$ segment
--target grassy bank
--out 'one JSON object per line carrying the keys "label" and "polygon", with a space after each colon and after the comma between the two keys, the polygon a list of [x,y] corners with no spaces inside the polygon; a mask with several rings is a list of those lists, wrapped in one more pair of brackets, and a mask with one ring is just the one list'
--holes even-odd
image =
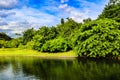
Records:
{"label": "grassy bank", "polygon": [[1,48],[0,51],[0,56],[3,57],[13,57],[11,56],[16,57],[14,56],[21,57],[36,57],[49,58],[72,58],[73,56],[73,58],[78,56],[72,51],[65,52],[55,53],[44,53],[33,50],[27,49],[11,48]]}

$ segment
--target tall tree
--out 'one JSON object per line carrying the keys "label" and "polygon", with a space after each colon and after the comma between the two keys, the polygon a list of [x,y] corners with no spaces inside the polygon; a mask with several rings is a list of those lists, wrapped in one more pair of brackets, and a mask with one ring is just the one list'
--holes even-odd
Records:
{"label": "tall tree", "polygon": [[102,14],[99,15],[98,19],[105,18],[114,19],[119,22],[120,22],[120,0],[110,0],[108,4],[109,5],[106,5],[102,13]]}
{"label": "tall tree", "polygon": [[90,18],[85,19],[83,21],[84,23],[92,21],[92,19]]}
{"label": "tall tree", "polygon": [[28,43],[26,42],[28,42],[32,40],[34,35],[35,35],[36,31],[32,28],[31,29],[27,29],[27,30],[23,32],[23,43],[24,45]]}
{"label": "tall tree", "polygon": [[61,18],[61,24],[65,24],[63,23],[65,22],[63,18]]}

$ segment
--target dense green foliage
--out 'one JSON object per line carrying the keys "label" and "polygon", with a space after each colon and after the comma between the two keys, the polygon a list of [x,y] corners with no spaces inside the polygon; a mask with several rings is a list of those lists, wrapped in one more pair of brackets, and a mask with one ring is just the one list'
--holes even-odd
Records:
{"label": "dense green foliage", "polygon": [[4,40],[0,40],[0,48],[4,47],[5,43],[5,41]]}
{"label": "dense green foliage", "polygon": [[[79,28],[80,24],[79,24],[72,19],[71,18],[67,18],[67,20],[68,21],[64,22],[64,25],[63,23],[58,25],[57,26],[57,30],[59,34],[59,36],[64,37],[62,38],[68,39],[70,35],[75,31],[73,30],[77,30]],[[62,22],[62,21],[61,20],[61,22]]]}
{"label": "dense green foliage", "polygon": [[108,6],[107,4],[103,11],[101,15],[98,17],[101,19],[105,18],[114,19],[119,22],[120,22],[120,0],[110,0],[108,4]]}
{"label": "dense green foliage", "polygon": [[51,40],[46,41],[46,43],[42,46],[41,51],[46,52],[62,52],[67,51],[69,47],[67,41],[63,38],[59,37],[59,38]]}
{"label": "dense green foliage", "polygon": [[73,43],[73,48],[76,52],[77,53],[81,56],[92,57],[99,57],[114,56],[118,56],[120,52],[120,23],[115,22],[114,20],[106,19],[100,19],[102,20],[97,20],[89,22],[90,23],[83,24],[78,32],[76,32],[75,36],[74,36],[72,41]]}
{"label": "dense green foliage", "polygon": [[50,28],[43,26],[45,27],[42,27],[38,30],[36,34],[33,38],[33,40],[34,46],[33,44],[33,49],[40,51],[41,51],[41,48],[46,41],[52,39],[54,39],[57,35],[56,28],[54,27],[50,27]]}
{"label": "dense green foliage", "polygon": [[26,45],[27,43],[28,42],[32,40],[34,35],[35,35],[36,31],[32,28],[30,29],[29,29],[23,32],[23,44]]}
{"label": "dense green foliage", "polygon": [[[11,38],[4,33],[0,33],[0,48],[3,47],[10,48],[17,47],[24,48],[28,48],[43,52],[62,52],[70,50],[74,50],[79,56],[92,57],[99,57],[118,56],[120,53],[120,0],[110,0],[108,4],[104,9],[102,13],[102,14],[99,15],[98,19],[97,19],[93,21],[89,18],[83,20],[83,23],[78,23],[73,20],[74,19],[68,18],[65,21],[62,17],[61,21],[62,22],[54,27],[49,27],[45,26],[41,27],[37,30],[35,30],[32,28],[24,31],[22,36],[11,40]],[[15,34],[18,35],[20,34]]]}
{"label": "dense green foliage", "polygon": [[5,45],[3,46],[6,48],[18,48],[18,47],[22,42],[22,40],[18,39],[13,39],[10,41],[6,41]]}

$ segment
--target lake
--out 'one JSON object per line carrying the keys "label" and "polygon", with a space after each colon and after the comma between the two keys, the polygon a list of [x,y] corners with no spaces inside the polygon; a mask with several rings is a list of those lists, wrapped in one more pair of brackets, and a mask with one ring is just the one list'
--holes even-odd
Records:
{"label": "lake", "polygon": [[0,80],[120,80],[120,61],[116,60],[98,60],[82,59],[84,60],[76,59],[44,59],[28,57],[27,58],[23,57],[5,57],[1,57],[0,60]]}

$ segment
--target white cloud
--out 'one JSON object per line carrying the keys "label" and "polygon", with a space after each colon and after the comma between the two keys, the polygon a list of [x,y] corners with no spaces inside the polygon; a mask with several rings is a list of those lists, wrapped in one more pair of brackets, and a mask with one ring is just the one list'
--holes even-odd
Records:
{"label": "white cloud", "polygon": [[60,9],[64,9],[68,7],[68,4],[60,4],[59,7]]}
{"label": "white cloud", "polygon": [[81,3],[81,7],[82,5],[84,12],[85,10],[90,12],[88,12],[88,17],[93,18],[91,19],[95,19],[99,16],[98,15],[102,13],[102,11],[107,3],[108,3],[109,0],[102,0],[98,3],[94,2],[90,2],[86,0],[77,0]]}
{"label": "white cloud", "polygon": [[0,20],[0,26],[8,25],[6,24],[8,23],[2,20]]}
{"label": "white cloud", "polygon": [[[47,13],[43,12],[40,11],[40,10],[32,8],[24,7],[20,9],[16,9],[8,10],[7,13],[16,13],[13,15],[11,15],[5,18],[4,18],[7,23],[8,21],[8,24],[4,26],[0,26],[0,29],[7,30],[5,29],[9,30],[7,29],[12,29],[11,33],[20,33],[29,28],[33,28],[32,27],[36,29],[40,28],[39,27],[44,25],[49,26],[56,25],[54,24],[58,23],[57,16],[51,15]],[[1,24],[4,22],[0,22]]]}
{"label": "white cloud", "polygon": [[75,20],[75,21],[80,23],[81,21],[82,23],[83,19],[88,18],[88,16],[87,12],[82,12],[75,10],[70,13],[70,17]]}
{"label": "white cloud", "polygon": [[58,8],[62,10],[62,13],[66,14],[66,17],[70,17],[71,18],[77,22],[81,23],[83,20],[83,19],[88,18],[88,10],[83,11],[79,9],[72,7],[67,4],[60,4]]}
{"label": "white cloud", "polygon": [[0,9],[9,9],[13,8],[17,5],[18,1],[19,0],[1,0],[0,3]]}
{"label": "white cloud", "polygon": [[3,19],[9,16],[14,15],[15,15],[15,12],[8,12],[7,10],[3,10],[1,11],[0,12],[0,18],[4,18]]}
{"label": "white cloud", "polygon": [[[103,0],[99,2],[101,3],[98,4],[94,2],[90,2],[87,0],[76,0],[80,2],[80,5],[82,8],[73,7],[73,6],[66,4],[63,3],[59,5],[59,9],[63,10],[62,11],[62,13],[66,14],[66,17],[69,17],[73,19],[77,22],[82,22],[84,18],[85,19],[89,17],[93,19],[96,19],[98,16],[102,11],[105,5],[108,1],[109,0]],[[64,3],[64,0],[63,1]]]}

